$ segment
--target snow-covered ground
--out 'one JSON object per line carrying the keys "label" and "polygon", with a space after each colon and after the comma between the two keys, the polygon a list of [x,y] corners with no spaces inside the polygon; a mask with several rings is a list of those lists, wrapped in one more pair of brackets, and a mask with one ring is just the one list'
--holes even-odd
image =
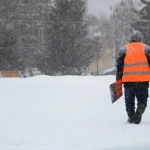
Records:
{"label": "snow-covered ground", "polygon": [[72,76],[57,77],[41,76],[37,76],[35,77],[27,78],[9,79],[1,78],[0,81],[0,150],[150,150],[150,107],[148,102],[148,107],[144,115],[141,124],[137,125],[133,124],[129,124],[126,122],[127,118],[124,105],[124,97],[121,98],[113,104],[111,103],[109,89],[109,84],[115,81],[115,76],[88,76],[84,77]]}

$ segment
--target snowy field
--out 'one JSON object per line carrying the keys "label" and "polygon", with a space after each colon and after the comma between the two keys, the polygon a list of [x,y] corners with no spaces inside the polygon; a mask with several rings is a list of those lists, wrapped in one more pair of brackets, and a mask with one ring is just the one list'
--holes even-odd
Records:
{"label": "snowy field", "polygon": [[148,101],[148,107],[143,117],[142,123],[138,125],[132,124],[128,124],[124,104],[124,97],[121,98],[113,104],[111,103],[109,89],[109,84],[115,81],[115,76],[88,76],[84,77],[72,76],[57,77],[41,76],[37,76],[35,77],[27,78],[9,79],[1,78],[0,81],[0,150],[150,150],[150,105]]}

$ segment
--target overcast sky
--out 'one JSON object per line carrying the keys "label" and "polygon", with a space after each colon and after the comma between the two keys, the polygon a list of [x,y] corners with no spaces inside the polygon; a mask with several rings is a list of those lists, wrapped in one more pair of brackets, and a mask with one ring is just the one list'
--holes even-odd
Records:
{"label": "overcast sky", "polygon": [[[97,15],[102,14],[109,15],[110,13],[110,7],[113,7],[114,6],[122,0],[88,0],[88,14],[92,14]],[[134,1],[137,5],[140,1],[141,0],[134,0]]]}
{"label": "overcast sky", "polygon": [[97,15],[101,13],[108,15],[110,14],[110,6],[112,6],[113,7],[116,3],[120,1],[121,0],[88,0],[88,14],[92,14]]}

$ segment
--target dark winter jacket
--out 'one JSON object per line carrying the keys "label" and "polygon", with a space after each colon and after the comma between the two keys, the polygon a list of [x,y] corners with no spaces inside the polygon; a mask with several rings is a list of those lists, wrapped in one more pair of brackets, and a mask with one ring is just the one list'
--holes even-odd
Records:
{"label": "dark winter jacket", "polygon": [[[119,55],[117,59],[117,64],[116,68],[117,66],[116,80],[122,79],[123,73],[124,63],[124,59],[126,55],[126,47],[125,45],[122,49],[121,47],[121,51],[120,49]],[[135,31],[131,34],[130,43],[133,42],[142,42],[143,40],[143,36],[139,31]],[[135,86],[140,87],[147,87],[145,88],[149,87],[149,82],[125,82],[124,85],[124,87],[131,87]],[[147,58],[149,66],[150,66],[150,47],[147,45],[145,45],[145,55]]]}

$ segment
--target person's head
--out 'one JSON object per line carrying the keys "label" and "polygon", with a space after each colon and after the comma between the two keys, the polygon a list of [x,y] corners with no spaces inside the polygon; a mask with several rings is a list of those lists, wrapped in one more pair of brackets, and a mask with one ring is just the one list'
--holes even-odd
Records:
{"label": "person's head", "polygon": [[130,38],[130,42],[143,42],[144,38],[141,32],[136,30],[132,32]]}

